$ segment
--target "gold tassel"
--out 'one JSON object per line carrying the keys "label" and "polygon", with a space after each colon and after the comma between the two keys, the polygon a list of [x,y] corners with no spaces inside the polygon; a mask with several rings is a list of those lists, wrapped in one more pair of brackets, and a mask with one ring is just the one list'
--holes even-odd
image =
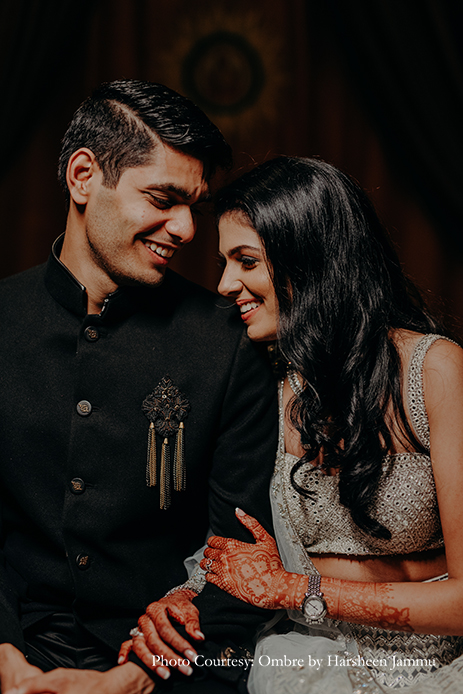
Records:
{"label": "gold tassel", "polygon": [[161,459],[160,482],[160,509],[166,510],[170,505],[170,451],[168,438],[165,437],[162,446]]}
{"label": "gold tassel", "polygon": [[176,438],[174,458],[174,487],[175,491],[184,491],[186,487],[186,473],[184,461],[184,426],[183,422],[180,422]]}
{"label": "gold tassel", "polygon": [[156,444],[156,437],[154,424],[152,421],[150,424],[148,436],[147,464],[146,471],[146,480],[147,486],[151,487],[156,486],[157,480]]}

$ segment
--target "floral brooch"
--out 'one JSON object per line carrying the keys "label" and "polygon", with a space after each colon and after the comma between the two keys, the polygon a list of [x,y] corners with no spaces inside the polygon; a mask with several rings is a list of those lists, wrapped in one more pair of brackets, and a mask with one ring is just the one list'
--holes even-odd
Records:
{"label": "floral brooch", "polygon": [[162,438],[159,478],[160,486],[160,509],[166,509],[170,506],[171,496],[171,458],[169,442],[169,437],[175,436],[175,443],[173,461],[173,483],[175,491],[183,491],[186,486],[186,476],[184,454],[184,422],[190,410],[190,403],[168,376],[165,376],[151,393],[143,400],[142,409],[145,415],[150,422],[148,436],[147,464],[146,469],[146,482],[149,487],[156,486],[158,473],[157,466],[156,433]]}

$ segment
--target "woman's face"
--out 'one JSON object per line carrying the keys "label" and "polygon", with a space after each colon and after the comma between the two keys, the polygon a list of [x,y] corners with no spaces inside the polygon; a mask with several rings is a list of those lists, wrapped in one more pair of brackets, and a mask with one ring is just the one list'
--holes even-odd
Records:
{"label": "woman's face", "polygon": [[240,311],[242,319],[246,325],[249,338],[255,341],[271,341],[276,339],[278,312],[277,301],[265,257],[265,253],[259,236],[241,213],[227,213],[219,221],[219,253],[225,264],[224,271],[218,289],[221,294],[234,300]]}

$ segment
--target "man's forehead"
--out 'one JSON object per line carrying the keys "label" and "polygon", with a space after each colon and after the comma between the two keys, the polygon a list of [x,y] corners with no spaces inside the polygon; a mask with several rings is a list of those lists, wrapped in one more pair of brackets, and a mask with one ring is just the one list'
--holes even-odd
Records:
{"label": "man's forehead", "polygon": [[209,195],[209,182],[203,178],[204,166],[200,160],[181,152],[164,146],[155,148],[151,157],[141,165],[126,169],[122,175],[133,180],[147,190],[161,191],[178,196],[187,201],[193,198],[208,199]]}

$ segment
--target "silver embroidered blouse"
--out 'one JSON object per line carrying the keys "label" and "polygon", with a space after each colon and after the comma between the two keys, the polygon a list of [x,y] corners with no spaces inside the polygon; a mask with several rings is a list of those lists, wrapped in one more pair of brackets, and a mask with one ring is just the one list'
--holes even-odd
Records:
{"label": "silver embroidered blouse", "polygon": [[[295,476],[295,481],[302,487],[315,493],[312,498],[304,498],[293,489],[290,482],[290,471],[299,458],[287,453],[279,460],[283,467],[281,479],[286,487],[285,499],[292,526],[298,529],[299,538],[308,552],[362,555],[380,555],[405,554],[444,547],[430,455],[411,452],[384,456],[382,467],[382,474],[372,506],[371,515],[392,532],[391,541],[375,538],[364,532],[354,523],[347,508],[339,503],[338,476],[330,476],[309,466],[303,466]],[[423,336],[418,342],[411,357],[407,380],[407,394],[411,423],[417,437],[429,452],[429,427],[423,392],[423,363],[427,351],[436,340],[448,338],[430,334]]]}

